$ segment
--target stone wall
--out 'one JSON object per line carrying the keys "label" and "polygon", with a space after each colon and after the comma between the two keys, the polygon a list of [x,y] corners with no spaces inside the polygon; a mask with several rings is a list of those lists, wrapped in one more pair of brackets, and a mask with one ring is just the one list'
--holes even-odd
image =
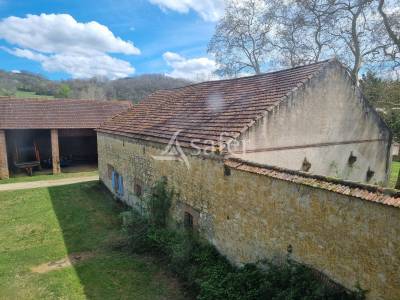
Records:
{"label": "stone wall", "polygon": [[288,248],[292,249],[292,258],[319,270],[337,282],[349,288],[354,288],[358,283],[362,288],[370,290],[368,299],[400,299],[400,209],[393,207],[335,193],[326,190],[232,169],[229,176],[225,175],[223,162],[219,157],[207,158],[188,156],[190,170],[181,161],[164,161],[152,159],[164,149],[162,145],[139,142],[125,138],[98,133],[99,166],[100,178],[111,191],[110,167],[124,177],[124,193],[121,200],[139,209],[143,208],[142,198],[135,195],[135,183],[140,182],[146,192],[153,182],[163,176],[168,177],[168,185],[178,193],[171,211],[177,222],[182,222],[183,214],[187,208],[198,213],[196,220],[199,231],[225,255],[235,263],[253,262],[265,258],[281,258],[287,256]]}
{"label": "stone wall", "polygon": [[[391,135],[388,128],[373,109],[365,100],[344,69],[338,64],[331,64],[302,87],[294,91],[289,97],[273,110],[268,112],[241,137],[247,153],[235,155],[246,160],[300,171],[305,157],[310,164],[310,173],[345,179],[353,181],[385,185],[390,173],[390,158]],[[349,164],[350,154],[357,159],[353,164]],[[366,178],[368,170],[374,171],[373,176]]]}

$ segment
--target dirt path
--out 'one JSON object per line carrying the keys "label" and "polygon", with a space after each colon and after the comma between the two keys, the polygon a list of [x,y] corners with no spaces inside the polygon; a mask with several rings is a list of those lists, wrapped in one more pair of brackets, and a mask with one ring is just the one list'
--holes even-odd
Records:
{"label": "dirt path", "polygon": [[95,181],[99,180],[99,179],[98,175],[92,175],[94,176],[77,177],[61,179],[47,180],[38,181],[30,182],[25,182],[5,184],[0,185],[0,192],[3,191],[7,191],[27,189],[39,188],[56,186],[72,184],[84,182]]}
{"label": "dirt path", "polygon": [[39,265],[40,266],[32,267],[31,270],[32,272],[37,273],[46,273],[50,271],[56,270],[67,267],[71,266],[84,260],[90,259],[91,258],[95,256],[95,252],[83,252],[81,253],[77,253],[68,255],[67,257],[57,261],[53,261]]}

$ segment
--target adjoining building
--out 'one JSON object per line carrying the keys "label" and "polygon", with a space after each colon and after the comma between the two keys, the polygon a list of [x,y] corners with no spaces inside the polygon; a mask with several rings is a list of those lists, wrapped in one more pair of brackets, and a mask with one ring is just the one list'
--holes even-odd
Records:
{"label": "adjoining building", "polygon": [[40,168],[45,164],[52,167],[54,173],[59,173],[63,164],[73,164],[77,162],[86,162],[97,163],[97,138],[94,129],[109,118],[130,108],[131,104],[127,101],[104,101],[59,99],[53,100],[0,98],[0,179],[8,178],[11,170],[19,168],[32,173],[33,168]]}
{"label": "adjoining building", "polygon": [[104,123],[97,131],[100,179],[121,200],[141,211],[146,209],[146,195],[154,182],[166,177],[169,188],[176,192],[170,212],[176,221],[197,230],[234,263],[254,262],[266,258],[290,257],[320,271],[348,288],[353,288],[358,284],[369,291],[369,299],[400,299],[400,280],[398,273],[400,266],[400,194],[376,186],[364,185],[373,183],[386,184],[390,168],[391,151],[391,134],[387,126],[364,98],[344,67],[335,59],[306,66],[260,75],[236,79],[201,83],[169,91],[159,91],[149,96],[133,109],[118,115]]}

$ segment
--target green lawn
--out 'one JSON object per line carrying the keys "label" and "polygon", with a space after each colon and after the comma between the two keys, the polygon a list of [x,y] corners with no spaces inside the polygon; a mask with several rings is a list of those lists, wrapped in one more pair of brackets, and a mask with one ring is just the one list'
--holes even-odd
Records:
{"label": "green lawn", "polygon": [[51,171],[42,172],[42,173],[35,172],[33,176],[28,176],[25,174],[21,174],[17,175],[14,177],[7,179],[0,180],[0,184],[16,183],[21,182],[29,182],[47,180],[52,180],[68,178],[79,177],[84,177],[89,176],[98,175],[98,171],[97,170],[93,170],[91,171],[75,172],[67,173],[63,173],[55,175],[52,174]]}
{"label": "green lawn", "polygon": [[[134,256],[123,250],[116,250],[117,241],[124,237],[120,230],[119,208],[107,191],[97,182],[65,186],[0,193],[0,299],[166,299],[183,299],[179,285],[155,263],[148,259]],[[74,265],[45,273],[33,273],[30,268],[43,264],[56,261],[65,258],[69,253],[91,252],[93,256]]]}
{"label": "green lawn", "polygon": [[389,187],[394,188],[396,183],[400,167],[400,162],[393,161],[392,164],[391,169],[391,173],[389,183]]}

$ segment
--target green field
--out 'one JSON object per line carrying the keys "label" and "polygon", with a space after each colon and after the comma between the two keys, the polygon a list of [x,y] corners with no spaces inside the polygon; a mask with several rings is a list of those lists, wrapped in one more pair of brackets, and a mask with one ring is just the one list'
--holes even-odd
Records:
{"label": "green field", "polygon": [[[97,182],[56,187],[0,193],[0,299],[154,299],[183,299],[182,292],[176,281],[163,271],[161,267],[148,258],[134,256],[116,246],[125,238],[120,230],[120,208],[105,189]],[[52,270],[56,262],[72,254],[77,258],[76,264]],[[32,269],[43,264],[46,266],[44,273],[37,273]],[[85,253],[90,255],[85,260]]]}
{"label": "green field", "polygon": [[36,93],[32,92],[20,91],[16,91],[14,97],[19,98],[33,98],[50,99],[54,99],[54,97],[53,96],[43,95],[37,95]]}

